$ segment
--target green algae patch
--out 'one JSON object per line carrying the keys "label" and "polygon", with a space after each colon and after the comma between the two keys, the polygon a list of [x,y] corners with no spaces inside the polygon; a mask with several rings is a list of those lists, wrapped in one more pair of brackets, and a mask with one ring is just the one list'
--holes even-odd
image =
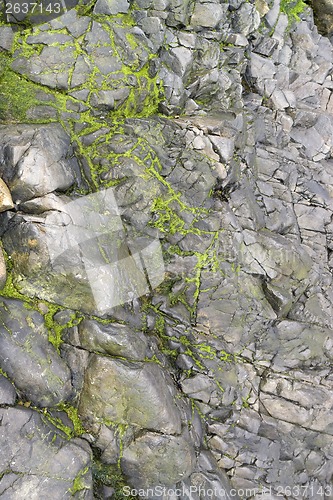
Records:
{"label": "green algae patch", "polygon": [[84,480],[84,476],[89,472],[89,467],[85,467],[87,468],[80,470],[73,483],[73,487],[69,490],[72,495],[75,495],[75,493],[82,491],[87,489],[87,486]]}
{"label": "green algae patch", "polygon": [[69,440],[75,437],[79,437],[86,432],[78,415],[78,410],[73,406],[67,403],[59,403],[54,409],[58,411],[66,413],[72,425],[66,425],[61,418],[51,413],[52,410],[48,408],[43,408],[33,407],[33,409],[39,412],[43,417],[47,421],[53,424],[57,429],[63,433],[65,438]]}
{"label": "green algae patch", "polygon": [[5,123],[21,123],[29,121],[28,113],[30,109],[42,104],[45,106],[46,102],[41,102],[38,98],[39,87],[33,83],[25,79],[8,68],[9,63],[8,58],[0,56],[0,66],[2,70],[0,74],[0,122]]}
{"label": "green algae patch", "polygon": [[302,0],[281,0],[280,8],[281,12],[282,12],[288,16],[289,25],[294,21],[299,21],[299,14],[300,14],[308,7],[306,3]]}
{"label": "green algae patch", "polygon": [[115,490],[112,496],[113,500],[136,500],[138,497],[129,494],[131,489],[127,484],[118,464],[110,465],[104,464],[97,458],[95,458],[92,468],[95,489],[94,493],[94,497],[97,500],[102,500],[104,497],[102,491],[103,486],[107,486]]}
{"label": "green algae patch", "polygon": [[74,435],[76,436],[80,436],[86,432],[78,415],[78,411],[77,408],[66,403],[60,403],[59,408],[61,410],[65,412],[71,421],[73,425],[74,431]]}
{"label": "green algae patch", "polygon": [[59,352],[62,341],[62,331],[67,328],[67,324],[63,325],[58,324],[54,319],[54,315],[60,310],[60,307],[54,304],[47,304],[48,312],[44,315],[44,319],[45,325],[48,331],[48,340],[57,350]]}

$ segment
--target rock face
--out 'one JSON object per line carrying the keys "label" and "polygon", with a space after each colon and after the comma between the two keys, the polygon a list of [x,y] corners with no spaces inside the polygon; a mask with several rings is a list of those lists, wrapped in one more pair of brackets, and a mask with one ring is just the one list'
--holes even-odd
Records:
{"label": "rock face", "polygon": [[[122,460],[122,466],[127,477],[129,477],[130,482],[134,483],[140,488],[147,488],[160,485],[172,486],[183,480],[186,480],[193,470],[194,456],[192,447],[182,438],[170,436],[162,436],[158,434],[148,433],[133,442],[129,447],[125,448]],[[140,467],[137,466],[140,462]]]}
{"label": "rock face", "polygon": [[145,429],[157,430],[165,433],[180,434],[181,424],[180,414],[173,400],[172,386],[167,384],[163,376],[163,372],[159,366],[153,363],[132,363],[110,359],[98,356],[92,356],[86,371],[86,378],[80,401],[79,412],[83,420],[111,422],[119,424],[130,424]]}
{"label": "rock face", "polygon": [[0,178],[0,222],[3,256],[0,266],[0,449],[0,496],[7,498],[122,498],[147,489],[141,496],[152,499],[291,498],[331,498],[333,429],[331,372],[333,337],[332,250],[333,51],[331,41],[317,32],[331,35],[329,2],[314,2],[315,15],[300,2],[257,1],[99,0],[88,6],[81,4],[47,18],[33,18],[29,28],[6,19],[0,27]]}
{"label": "rock face", "polygon": [[68,400],[71,394],[71,377],[69,369],[48,340],[43,317],[37,311],[28,311],[20,301],[3,299],[0,305],[0,359],[1,367],[15,383],[16,387],[30,400],[36,405],[52,407],[62,401]]}
{"label": "rock face", "polygon": [[324,35],[331,36],[333,31],[333,4],[331,0],[320,0],[311,2],[312,7],[315,15],[318,26],[319,31]]}
{"label": "rock face", "polygon": [[1,472],[0,489],[0,495],[4,498],[10,499],[21,498],[30,498],[35,499],[43,497],[62,498],[80,498],[93,499],[91,474],[89,470],[91,459],[89,447],[85,441],[80,439],[66,441],[59,430],[51,424],[43,421],[42,415],[33,410],[21,408],[0,408],[0,415],[1,420],[0,439],[2,453],[0,465]]}
{"label": "rock face", "polygon": [[70,159],[70,145],[69,138],[60,125],[52,124],[42,127],[24,126],[1,127],[0,164],[1,176],[10,189],[14,201],[19,202],[42,196],[55,190],[64,191],[74,183],[77,163]]}

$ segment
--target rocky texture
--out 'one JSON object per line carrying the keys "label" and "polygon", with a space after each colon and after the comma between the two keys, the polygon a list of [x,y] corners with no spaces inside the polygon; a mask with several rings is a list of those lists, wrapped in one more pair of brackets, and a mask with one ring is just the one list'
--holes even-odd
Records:
{"label": "rocky texture", "polygon": [[[158,498],[156,487],[172,488],[162,498],[206,498],[208,489],[215,491],[210,498],[261,498],[268,491],[269,498],[300,498],[298,485],[304,498],[331,497],[332,441],[332,226],[332,46],[329,39],[319,35],[310,10],[300,1],[219,2],[166,0],[98,1],[88,8],[82,6],[27,30],[18,25],[14,54],[0,55],[4,63],[0,95],[0,115],[13,123],[3,123],[0,150],[1,174],[15,201],[1,217],[1,230],[9,277],[3,292],[0,366],[9,378],[0,380],[0,395],[9,421],[17,411],[35,420],[41,414],[21,407],[22,403],[50,407],[49,417],[59,423],[55,404],[66,410],[74,422],[64,449],[64,463],[75,462],[79,470],[90,465],[86,458],[77,459],[77,441],[71,437],[82,433],[75,410],[85,426],[85,446],[92,445],[95,453],[93,469],[96,498],[125,494],[123,478],[133,488],[153,488],[146,498]],[[6,25],[0,28],[0,46],[8,52],[14,42]],[[67,486],[67,493],[90,497],[88,482],[81,488]],[[57,460],[43,450],[44,461],[57,466]],[[36,476],[44,475],[43,460],[36,467]],[[43,496],[43,485],[36,482],[37,495]],[[24,469],[19,481],[30,480]],[[4,461],[12,457],[5,447]],[[17,435],[7,441],[16,444]]]}
{"label": "rocky texture", "polygon": [[[85,319],[80,324],[78,330],[78,346],[91,352],[96,352],[118,357],[124,357],[133,360],[139,360],[143,361],[149,353],[147,338],[140,331],[136,331],[125,325],[108,323],[104,325],[94,321]],[[72,339],[75,346],[77,340]]]}
{"label": "rocky texture", "polygon": [[[14,256],[14,283],[22,292],[31,297],[37,296],[42,299],[58,303],[63,306],[102,316],[111,311],[117,306],[149,292],[149,287],[155,287],[163,281],[164,267],[161,249],[158,239],[139,234],[136,238],[126,243],[126,232],[121,219],[118,205],[112,188],[88,196],[71,199],[67,197],[57,198],[48,196],[22,207],[31,211],[43,212],[37,217],[17,214],[9,220],[4,240],[6,251]],[[16,253],[17,241],[23,251]],[[75,285],[76,293],[71,293]]]}
{"label": "rocky texture", "polygon": [[110,422],[121,424],[130,424],[145,429],[157,430],[165,433],[180,434],[181,424],[180,414],[173,399],[172,385],[165,381],[163,372],[159,366],[153,363],[132,363],[104,358],[99,356],[92,356],[87,369],[85,382],[80,401],[79,412],[83,420]]}
{"label": "rocky texture", "polygon": [[8,379],[2,375],[0,377],[0,404],[3,405],[14,405],[15,403],[16,397],[16,393],[15,389]]}
{"label": "rocky texture", "polygon": [[91,474],[89,470],[91,455],[89,448],[86,442],[80,439],[66,440],[62,432],[35,411],[24,408],[0,408],[0,425],[1,458],[0,467],[1,472],[0,489],[0,494],[4,499],[27,498],[37,499],[42,497],[63,498],[80,498],[89,499],[93,498]]}
{"label": "rocky texture", "polygon": [[[70,159],[71,152],[69,138],[60,125],[52,124],[44,127],[24,126],[1,127],[0,164],[1,176],[8,186],[15,202],[20,202],[44,195],[54,191],[66,191],[75,181],[75,170],[78,171],[76,160]],[[13,208],[8,200],[5,208]]]}
{"label": "rocky texture", "polygon": [[315,16],[317,23],[319,32],[324,35],[331,36],[333,31],[333,4],[331,0],[320,0],[316,1],[312,1],[311,4],[314,11]]}
{"label": "rocky texture", "polygon": [[[154,486],[161,485],[172,486],[183,480],[187,479],[193,470],[194,456],[192,448],[186,441],[179,437],[165,436],[158,434],[146,433],[125,448],[122,460],[122,466],[126,475],[129,479],[131,483],[135,484],[140,488],[148,488]],[[155,467],[158,462],[159,466]],[[140,462],[140,467],[137,466]]]}
{"label": "rocky texture", "polygon": [[47,333],[42,315],[35,311],[26,309],[20,301],[3,299],[0,306],[0,327],[1,331],[0,342],[0,360],[2,368],[14,382],[17,388],[21,391],[25,398],[40,406],[54,406],[59,402],[67,400],[71,394],[70,371],[55,349],[48,340]]}

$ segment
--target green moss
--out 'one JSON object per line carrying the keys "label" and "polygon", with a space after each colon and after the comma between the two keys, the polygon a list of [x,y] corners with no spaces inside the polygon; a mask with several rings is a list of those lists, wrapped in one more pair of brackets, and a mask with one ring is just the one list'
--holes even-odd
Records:
{"label": "green moss", "polygon": [[250,397],[250,392],[247,396],[242,398],[242,407],[245,408],[250,408],[250,405],[248,401],[249,401]]}
{"label": "green moss", "polygon": [[58,406],[59,410],[66,412],[67,415],[71,421],[73,425],[74,430],[73,433],[74,436],[80,436],[86,432],[80,419],[78,415],[78,411],[77,408],[66,403],[60,403]]}
{"label": "green moss", "polygon": [[67,439],[80,436],[86,432],[78,415],[78,409],[66,403],[61,403],[57,405],[56,410],[59,411],[65,412],[72,423],[73,427],[66,425],[61,418],[50,414],[50,408],[41,408],[35,407],[33,408],[42,415],[43,419],[51,423],[58,429],[62,432]]}
{"label": "green moss", "polygon": [[83,478],[89,471],[89,467],[85,467],[87,468],[80,470],[78,474],[75,479],[74,479],[72,488],[68,491],[73,495],[80,491],[87,489],[87,486]]}
{"label": "green moss", "polygon": [[25,301],[30,301],[31,303],[31,299],[28,298],[24,295],[19,292],[15,286],[13,282],[13,277],[11,271],[10,272],[7,268],[7,277],[6,282],[4,288],[0,291],[0,295],[4,297],[11,298],[13,298]]}
{"label": "green moss", "polygon": [[60,306],[53,304],[47,304],[48,312],[44,316],[45,325],[48,331],[48,340],[57,350],[59,352],[62,341],[62,332],[66,327],[68,325],[60,325],[56,322],[55,322],[53,318],[56,313],[60,310]]}
{"label": "green moss", "polygon": [[300,19],[299,16],[308,6],[307,5],[303,0],[281,0],[280,7],[281,12],[285,13],[288,17],[289,25],[294,21],[298,21]]}
{"label": "green moss", "polygon": [[[27,114],[30,109],[38,105],[50,104],[39,100],[37,95],[38,89],[36,85],[20,76],[9,69],[9,59],[0,54],[0,67],[2,67],[2,73],[0,76],[0,122],[8,123],[10,122],[21,123],[29,121]],[[45,120],[34,120],[36,121],[45,122]]]}
{"label": "green moss", "polygon": [[64,307],[44,301],[43,302],[49,310],[45,313],[44,316],[45,325],[48,331],[48,339],[51,344],[56,348],[58,352],[63,341],[62,338],[62,332],[66,329],[77,325],[83,320],[83,316],[79,317],[73,312],[69,321],[62,325],[61,325],[56,321],[54,319],[54,315],[59,311],[64,309]]}
{"label": "green moss", "polygon": [[65,425],[63,421],[58,417],[56,417],[50,414],[50,410],[47,408],[39,409],[41,408],[34,407],[34,410],[38,411],[42,416],[42,419],[47,422],[49,422],[55,427],[63,433],[65,438],[70,439],[72,438],[74,434],[72,428],[66,425]]}
{"label": "green moss", "polygon": [[119,466],[120,465],[109,465],[102,463],[99,459],[95,458],[93,465],[93,476],[95,488],[94,495],[95,500],[101,500],[104,498],[99,489],[105,485],[114,488],[115,491],[112,497],[115,500],[135,500],[139,497],[125,494],[124,488],[127,484]]}

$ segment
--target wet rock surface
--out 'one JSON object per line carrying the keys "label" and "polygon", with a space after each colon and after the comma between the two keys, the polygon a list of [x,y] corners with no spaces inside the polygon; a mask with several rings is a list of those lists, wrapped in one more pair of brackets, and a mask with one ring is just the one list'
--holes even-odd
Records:
{"label": "wet rock surface", "polygon": [[[0,220],[3,258],[0,262],[0,446],[1,450],[0,497],[7,499],[36,498],[125,498],[142,488],[144,498],[184,499],[227,498],[332,498],[332,352],[333,340],[332,131],[333,50],[330,40],[329,5],[312,10],[300,2],[274,2],[146,0],[124,1],[99,0],[31,25],[3,23],[0,27]],[[326,29],[318,22],[319,12],[325,17]]]}

